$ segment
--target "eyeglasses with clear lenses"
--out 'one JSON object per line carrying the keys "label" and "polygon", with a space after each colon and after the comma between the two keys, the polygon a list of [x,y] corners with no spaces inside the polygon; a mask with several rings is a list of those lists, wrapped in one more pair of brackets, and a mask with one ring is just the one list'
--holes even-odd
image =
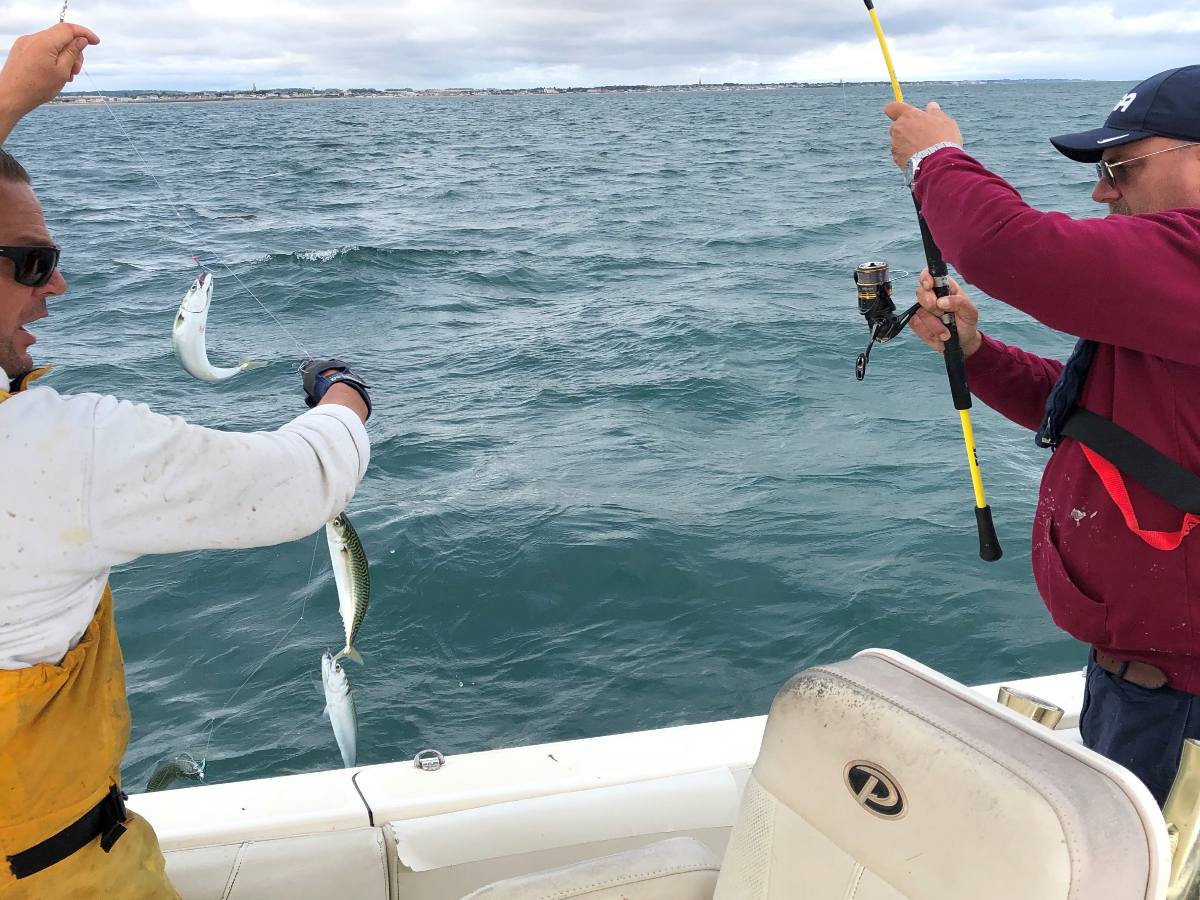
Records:
{"label": "eyeglasses with clear lenses", "polygon": [[49,282],[57,266],[60,256],[60,249],[56,246],[34,246],[30,247],[0,247],[0,258],[12,259],[15,267],[13,278],[19,284],[30,287],[41,287]]}
{"label": "eyeglasses with clear lenses", "polygon": [[1129,159],[1111,163],[1100,161],[1095,166],[1098,179],[1103,179],[1112,187],[1117,188],[1117,174],[1116,170],[1131,163],[1164,153],[1189,147],[1200,146],[1199,142],[1180,144],[1180,145]]}

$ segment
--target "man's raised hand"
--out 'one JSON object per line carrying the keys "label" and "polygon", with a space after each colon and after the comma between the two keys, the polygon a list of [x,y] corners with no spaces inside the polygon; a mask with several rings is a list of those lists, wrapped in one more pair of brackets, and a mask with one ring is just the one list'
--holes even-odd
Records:
{"label": "man's raised hand", "polygon": [[961,147],[963,143],[962,135],[956,122],[944,112],[936,102],[930,102],[924,111],[903,102],[891,102],[885,107],[884,112],[894,122],[890,128],[892,157],[902,170],[913,155],[939,143],[954,143]]}
{"label": "man's raised hand", "polygon": [[71,81],[83,66],[83,50],[90,45],[99,44],[99,39],[91,30],[79,25],[60,23],[48,29],[16,39],[0,74],[0,143],[4,140],[19,119],[38,106],[55,98],[67,82]]}
{"label": "man's raised hand", "polygon": [[921,308],[910,321],[910,328],[921,340],[940,353],[944,353],[945,341],[949,339],[949,331],[941,320],[941,315],[946,312],[954,313],[961,345],[965,356],[969,356],[981,345],[982,337],[978,330],[978,309],[953,278],[949,279],[950,295],[939,300],[933,291],[933,280],[926,268],[920,275],[916,296]]}

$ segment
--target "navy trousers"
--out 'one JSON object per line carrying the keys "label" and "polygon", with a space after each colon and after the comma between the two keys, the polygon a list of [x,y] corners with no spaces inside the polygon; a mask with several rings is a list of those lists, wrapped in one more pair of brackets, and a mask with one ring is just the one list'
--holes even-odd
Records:
{"label": "navy trousers", "polygon": [[1178,768],[1184,739],[1200,737],[1200,697],[1168,687],[1149,689],[1126,681],[1118,675],[1105,671],[1089,658],[1080,724],[1081,735],[1085,746],[1118,763],[1133,772],[1147,787],[1161,806],[1165,802]]}

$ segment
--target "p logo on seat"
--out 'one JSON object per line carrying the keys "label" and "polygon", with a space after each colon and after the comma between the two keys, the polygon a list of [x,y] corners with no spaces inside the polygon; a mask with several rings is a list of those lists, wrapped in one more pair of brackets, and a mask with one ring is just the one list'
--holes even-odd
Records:
{"label": "p logo on seat", "polygon": [[895,820],[903,817],[907,812],[907,802],[903,791],[898,782],[887,771],[877,764],[864,760],[854,760],[846,765],[844,772],[844,781],[849,791],[864,810],[880,818]]}

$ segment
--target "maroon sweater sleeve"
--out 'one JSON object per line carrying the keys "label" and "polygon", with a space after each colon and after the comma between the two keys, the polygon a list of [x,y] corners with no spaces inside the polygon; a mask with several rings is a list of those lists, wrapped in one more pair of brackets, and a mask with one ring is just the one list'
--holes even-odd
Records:
{"label": "maroon sweater sleeve", "polygon": [[1040,426],[1049,394],[1063,367],[1060,362],[1039,357],[982,335],[982,344],[967,360],[968,376],[972,393],[983,402],[1015,423],[1035,431]]}
{"label": "maroon sweater sleeve", "polygon": [[1063,332],[1189,364],[1200,364],[1200,209],[1178,209],[1144,215],[1110,215],[1103,218],[1075,220],[1062,213],[1037,211],[1025,203],[1014,188],[956,147],[938,151],[922,162],[914,188],[934,237],[946,258],[971,285]]}

